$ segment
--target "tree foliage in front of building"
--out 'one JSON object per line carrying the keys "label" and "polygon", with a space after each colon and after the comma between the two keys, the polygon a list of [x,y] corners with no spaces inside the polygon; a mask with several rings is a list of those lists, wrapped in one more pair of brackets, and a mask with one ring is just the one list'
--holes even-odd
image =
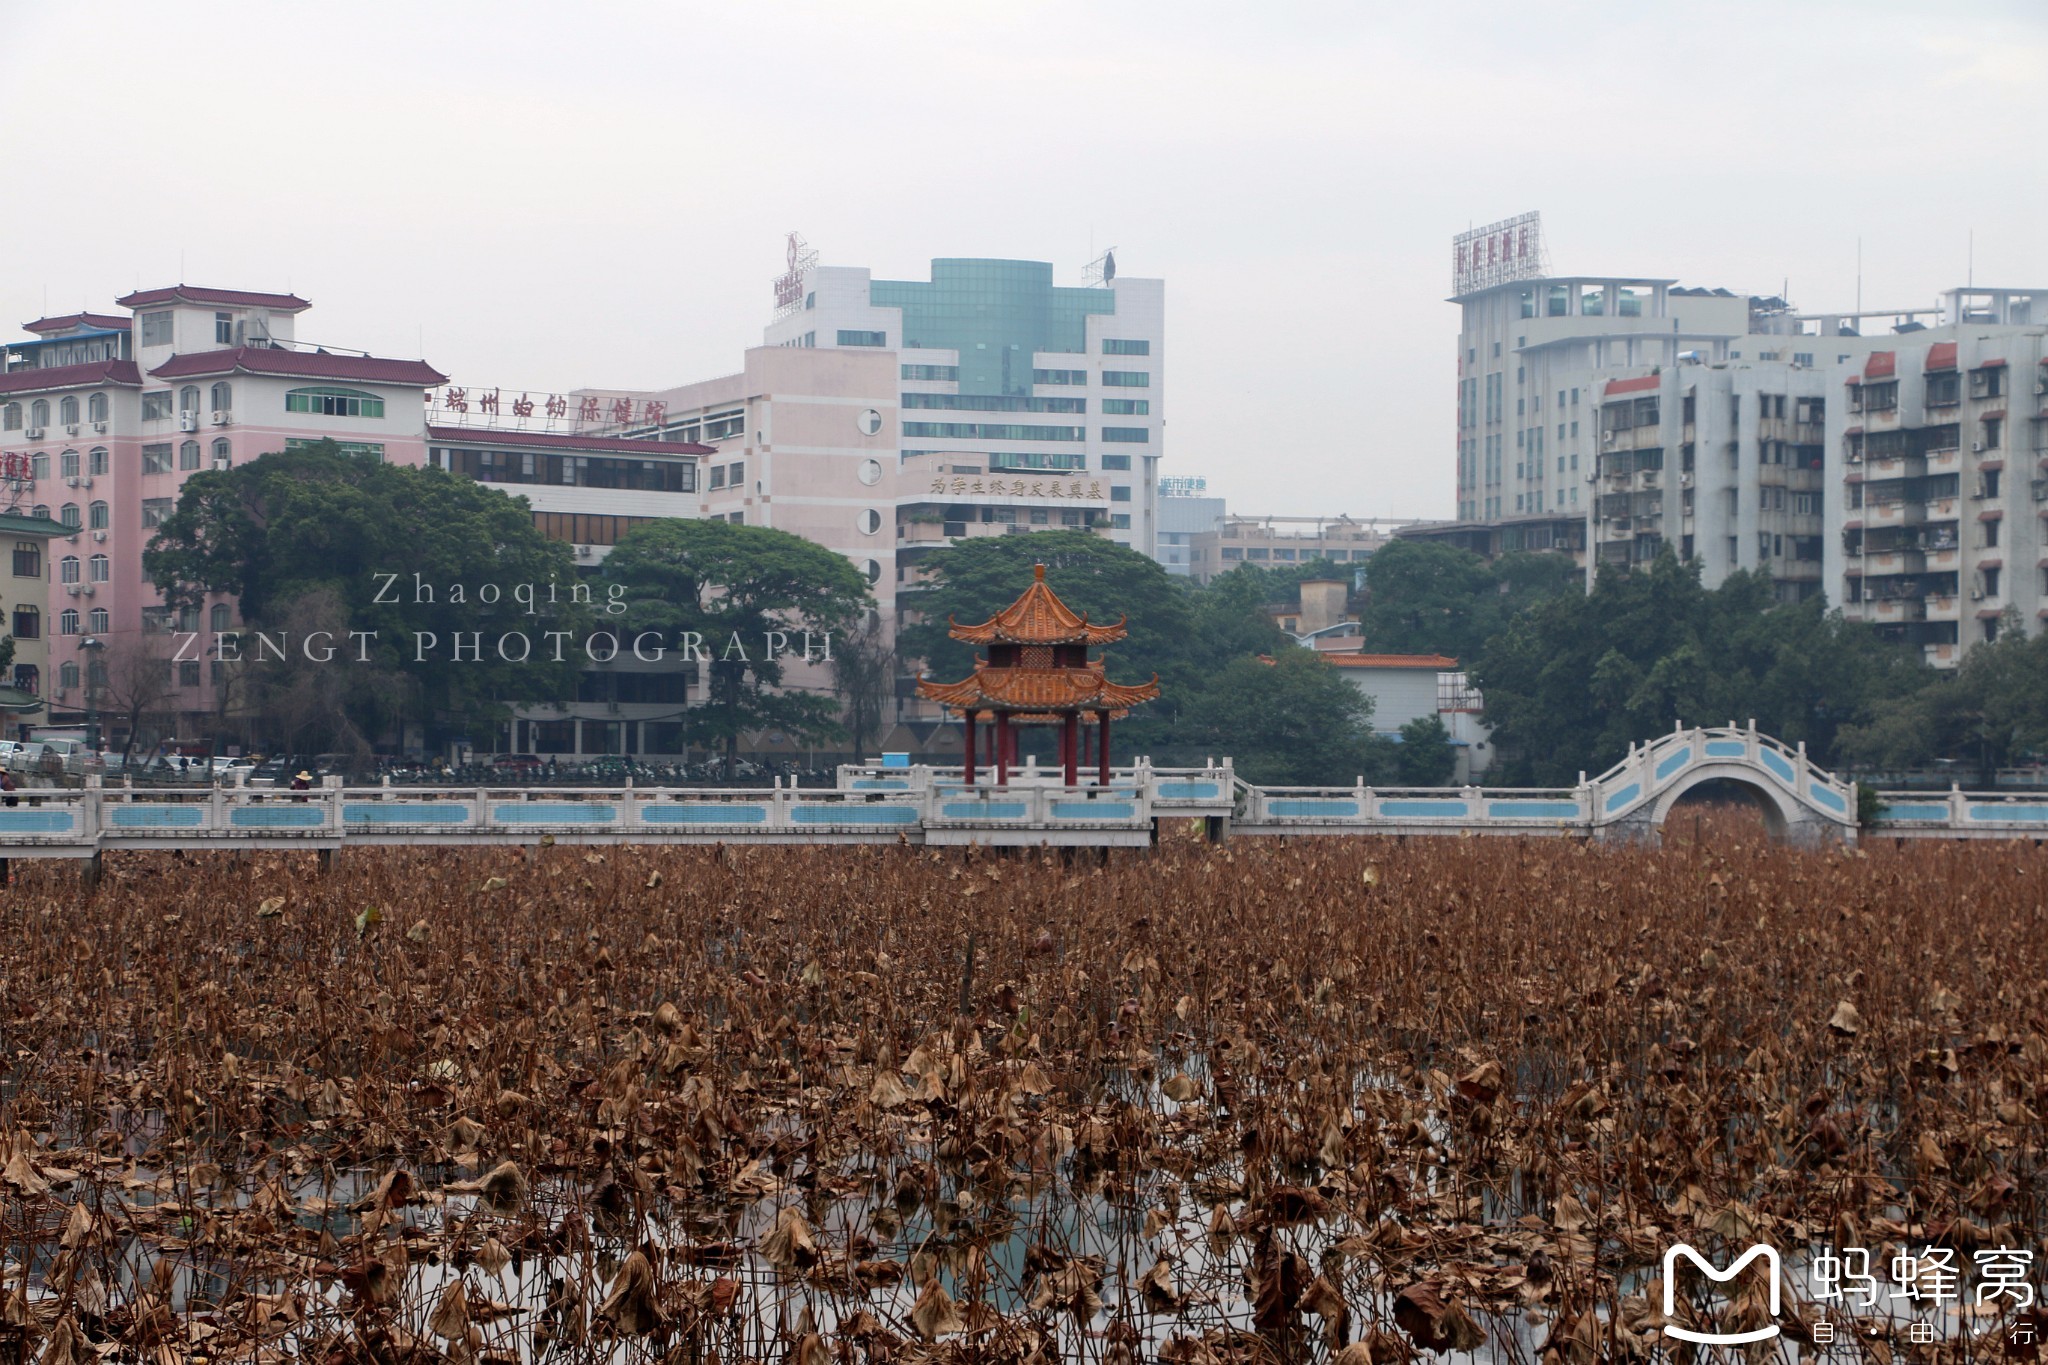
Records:
{"label": "tree foliage in front of building", "polygon": [[1944,759],[1956,764],[1978,787],[1993,787],[1998,769],[2048,753],[2048,632],[2027,636],[2017,612],[2008,607],[1995,640],[1973,646],[1954,673],[1930,678],[1913,690],[1877,702],[1864,722],[1848,728],[1840,742],[1846,756],[1866,771],[1888,771],[1921,768]]}
{"label": "tree foliage in front of building", "polygon": [[1871,628],[1846,621],[1819,601],[1779,604],[1768,576],[1738,571],[1713,590],[1702,586],[1698,564],[1682,565],[1668,547],[1655,562],[1630,571],[1602,570],[1591,593],[1559,593],[1529,605],[1479,648],[1473,674],[1502,764],[1487,780],[1507,785],[1566,785],[1624,758],[1629,746],[1685,724],[1755,723],[1785,742],[1803,742],[1823,765],[1839,762],[1844,731],[1871,722],[1882,703],[1917,690],[1930,676],[1915,650],[1886,643]]}
{"label": "tree foliage in front of building", "polygon": [[1516,551],[1491,561],[1450,545],[1397,539],[1377,550],[1367,565],[1367,602],[1359,617],[1368,648],[1377,653],[1438,654],[1468,664],[1516,617],[1540,601],[1583,594],[1583,576],[1567,555]]}
{"label": "tree foliage in front of building", "polygon": [[[830,695],[783,688],[790,662],[803,657],[805,632],[810,632],[814,658],[823,664],[829,636],[847,637],[861,625],[873,603],[864,578],[846,557],[788,532],[711,520],[664,519],[635,529],[620,539],[603,565],[601,582],[623,589],[626,611],[609,625],[624,641],[642,632],[655,631],[672,647],[688,647],[687,635],[698,636],[704,656],[704,699],[684,714],[688,740],[723,751],[727,778],[732,777],[741,737],[769,729],[809,742],[841,737],[838,702]],[[779,650],[769,642],[771,631],[784,636]]]}
{"label": "tree foliage in front of building", "polygon": [[[575,696],[580,646],[592,615],[568,602],[578,578],[571,551],[535,529],[527,502],[444,470],[389,464],[326,443],[264,456],[231,469],[193,474],[143,557],[145,572],[172,603],[196,603],[206,594],[232,595],[241,607],[243,658],[275,665],[251,632],[280,637],[304,659],[307,642],[296,629],[313,620],[366,635],[327,640],[339,649],[333,661],[304,660],[323,670],[357,668],[368,685],[287,676],[280,670],[250,691],[251,705],[316,688],[346,710],[348,723],[328,730],[380,735],[395,704],[435,736],[490,732],[516,702],[560,701]],[[543,636],[550,631],[569,631],[574,643],[558,663]],[[514,599],[520,587],[532,588],[532,606]],[[520,658],[520,637],[532,641],[532,655]]]}

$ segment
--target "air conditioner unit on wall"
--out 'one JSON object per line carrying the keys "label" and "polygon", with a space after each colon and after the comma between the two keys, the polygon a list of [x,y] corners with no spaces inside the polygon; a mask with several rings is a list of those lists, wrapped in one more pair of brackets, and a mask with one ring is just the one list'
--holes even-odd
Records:
{"label": "air conditioner unit on wall", "polygon": [[214,410],[212,414],[212,424],[218,426],[225,426],[231,424],[232,414],[230,410]]}
{"label": "air conditioner unit on wall", "polygon": [[79,424],[74,422],[66,424],[65,429],[67,435],[76,437],[79,434],[80,428]]}
{"label": "air conditioner unit on wall", "polygon": [[181,431],[190,432],[196,431],[200,425],[197,411],[184,411],[179,414]]}
{"label": "air conditioner unit on wall", "polygon": [[93,533],[93,538],[95,542],[106,542],[108,532],[104,530],[95,530]]}
{"label": "air conditioner unit on wall", "polygon": [[97,421],[92,424],[95,434],[105,434],[108,429],[108,423],[105,421]]}
{"label": "air conditioner unit on wall", "polygon": [[25,439],[31,441],[39,440],[43,438],[45,433],[44,428],[38,427],[29,427],[25,429]]}

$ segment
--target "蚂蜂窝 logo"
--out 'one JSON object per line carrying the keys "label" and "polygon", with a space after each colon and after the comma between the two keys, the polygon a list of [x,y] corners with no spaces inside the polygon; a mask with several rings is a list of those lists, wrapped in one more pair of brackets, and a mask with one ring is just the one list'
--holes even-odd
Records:
{"label": "\u8682\u8702\u7a9d logo", "polygon": [[[1781,1262],[1775,1248],[1761,1244],[1753,1245],[1725,1270],[1719,1270],[1695,1249],[1685,1244],[1675,1244],[1667,1250],[1663,1259],[1663,1313],[1667,1320],[1676,1313],[1676,1267],[1681,1256],[1692,1262],[1710,1281],[1723,1284],[1733,1279],[1753,1262],[1762,1259],[1769,1278],[1768,1314],[1774,1319],[1778,1316],[1781,1304]],[[1668,1336],[1693,1343],[1719,1345],[1739,1345],[1771,1339],[1779,1335],[1780,1329],[1775,1321],[1763,1327],[1741,1332],[1723,1333],[1704,1332],[1677,1326],[1668,1321],[1662,1330]]]}

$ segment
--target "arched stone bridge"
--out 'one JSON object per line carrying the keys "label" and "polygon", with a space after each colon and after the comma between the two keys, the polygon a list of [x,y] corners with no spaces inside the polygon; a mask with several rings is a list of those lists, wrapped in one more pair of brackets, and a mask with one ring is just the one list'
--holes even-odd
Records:
{"label": "arched stone bridge", "polygon": [[[89,779],[85,789],[28,789],[0,814],[0,865],[15,857],[95,858],[103,849],[294,848],[321,850],[387,844],[669,843],[862,843],[1129,846],[1151,843],[1164,819],[1204,817],[1213,836],[1412,835],[1532,835],[1618,840],[1654,840],[1679,802],[1710,781],[1738,788],[1759,804],[1775,837],[1809,845],[1858,837],[1856,788],[1751,725],[1676,730],[1640,745],[1607,771],[1563,789],[1259,787],[1238,780],[1227,760],[1194,769],[1155,768],[1146,760],[1072,787],[1028,761],[1007,786],[964,783],[958,768],[846,766],[833,789],[323,787],[309,792],[235,788],[138,790]],[[1889,836],[2048,840],[2048,796],[1952,791],[1945,793],[1880,792],[1884,810],[1861,832]]]}

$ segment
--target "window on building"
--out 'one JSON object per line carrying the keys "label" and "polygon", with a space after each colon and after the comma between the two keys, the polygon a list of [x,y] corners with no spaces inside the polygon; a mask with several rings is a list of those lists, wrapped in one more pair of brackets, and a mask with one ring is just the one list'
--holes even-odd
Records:
{"label": "window on building", "polygon": [[217,469],[228,467],[231,463],[231,442],[226,438],[218,438],[213,443],[212,448],[213,466]]}
{"label": "window on building", "polygon": [[88,474],[96,477],[108,474],[110,467],[110,452],[104,447],[95,447],[88,452],[87,470]]}
{"label": "window on building", "polygon": [[1113,529],[1129,529],[1131,525],[1131,519],[1128,513],[1113,513],[1110,517],[1110,524]]}
{"label": "window on building", "polygon": [[875,331],[840,329],[837,334],[839,347],[867,347],[882,348],[887,346],[887,335],[885,331]]}
{"label": "window on building", "polygon": [[173,343],[173,313],[168,310],[137,314],[139,345],[145,347],[169,345]]}
{"label": "window on building", "polygon": [[[2002,570],[1998,567],[1988,567],[1980,570],[1984,595],[1988,598],[1995,598],[2000,595]],[[1994,522],[1986,525],[1995,525]]]}
{"label": "window on building", "polygon": [[78,634],[80,629],[80,618],[77,609],[67,608],[60,613],[59,620],[59,635],[74,636]]}
{"label": "window on building", "polygon": [[11,402],[0,407],[0,429],[9,430],[19,430],[22,426],[22,408],[18,402]]}
{"label": "window on building", "polygon": [[92,583],[106,583],[110,581],[110,558],[103,554],[95,554],[88,560],[88,581]]}
{"label": "window on building", "polygon": [[231,313],[217,311],[214,316],[215,328],[215,344],[221,346],[230,346],[233,342],[233,322]]}
{"label": "window on building", "polygon": [[1101,439],[1107,443],[1149,443],[1149,430],[1145,428],[1115,427],[1103,427],[1101,433]]}
{"label": "window on building", "polygon": [[1990,418],[1982,421],[1983,445],[1986,450],[1996,450],[2001,448],[2004,425],[2004,418]]}
{"label": "window on building", "polygon": [[[1997,520],[1991,520],[1980,523],[1981,529],[1981,543],[1984,548],[1997,548],[2000,543],[2000,530],[2001,522]],[[1988,574],[1995,574],[1997,570],[1984,570]]]}
{"label": "window on building", "polygon": [[[87,614],[87,631],[93,634],[106,634],[110,628],[110,614],[107,608],[94,608]],[[96,682],[104,682],[104,664],[94,663],[94,676]]]}
{"label": "window on building", "polygon": [[1150,388],[1150,372],[1117,371],[1104,371],[1102,375],[1102,384],[1111,387],[1123,387]]}
{"label": "window on building", "polygon": [[141,504],[142,524],[143,528],[154,528],[162,525],[172,514],[176,500],[169,498],[152,498],[143,500]]}
{"label": "window on building", "polygon": [[1103,340],[1102,353],[1112,355],[1147,356],[1151,353],[1149,340],[1141,339],[1107,339]]}
{"label": "window on building", "polygon": [[66,661],[59,666],[59,689],[76,689],[79,685],[80,672],[78,663],[71,661]]}
{"label": "window on building", "polygon": [[201,465],[201,444],[197,441],[187,441],[181,444],[179,454],[179,468],[186,471],[199,469]]}
{"label": "window on building", "polygon": [[959,367],[955,365],[906,364],[901,366],[901,379],[908,381],[931,382],[959,382]]}
{"label": "window on building", "polygon": [[209,619],[210,629],[216,632],[222,632],[230,629],[231,619],[231,611],[226,603],[216,603],[209,610]]}
{"label": "window on building", "polygon": [[1144,416],[1149,415],[1149,400],[1113,399],[1106,399],[1101,401],[1101,409],[1104,415],[1127,415]]}
{"label": "window on building", "polygon": [[1961,387],[1960,375],[1953,371],[1927,374],[1925,382],[1925,405],[1929,407],[1948,407],[1957,405],[1960,401]]}
{"label": "window on building", "polygon": [[168,443],[145,444],[142,449],[142,474],[154,474],[167,473],[172,471],[173,446]]}
{"label": "window on building", "polygon": [[1106,454],[1101,457],[1100,466],[1104,471],[1128,471],[1131,467],[1131,456],[1121,454]]}
{"label": "window on building", "polygon": [[33,605],[17,605],[13,611],[12,626],[12,635],[19,640],[33,640],[41,638],[41,611]]}
{"label": "window on building", "polygon": [[13,553],[13,572],[15,576],[39,579],[43,576],[41,544],[35,541],[15,541]]}
{"label": "window on building", "polygon": [[375,419],[385,417],[385,400],[374,394],[354,389],[331,387],[307,387],[287,391],[285,398],[286,412],[328,416],[358,417]]}
{"label": "window on building", "polygon": [[1130,502],[1132,490],[1129,486],[1112,484],[1110,491],[1111,502]]}
{"label": "window on building", "polygon": [[151,421],[168,419],[173,413],[173,393],[169,390],[142,393],[142,420]]}
{"label": "window on building", "polygon": [[103,500],[96,500],[89,504],[88,515],[89,529],[100,530],[108,529],[110,522],[110,504]]}
{"label": "window on building", "polygon": [[70,426],[75,426],[79,421],[79,405],[78,398],[74,395],[67,395],[59,400],[59,419],[61,423]]}
{"label": "window on building", "polygon": [[[1086,386],[1088,382],[1088,371],[1079,369],[1033,369],[1033,386]],[[957,379],[957,367],[943,367],[954,370],[954,378]]]}
{"label": "window on building", "polygon": [[708,487],[711,491],[724,488],[725,472],[724,466],[710,466]]}
{"label": "window on building", "polygon": [[76,529],[82,526],[82,515],[80,505],[73,503],[67,503],[61,508],[60,517],[62,523],[68,527]]}
{"label": "window on building", "polygon": [[232,384],[226,381],[215,382],[211,387],[209,401],[212,410],[218,412],[229,412],[233,405]]}
{"label": "window on building", "polygon": [[199,409],[200,391],[196,385],[187,385],[180,388],[178,406],[181,413],[196,413]]}
{"label": "window on building", "polygon": [[1970,392],[1973,399],[2001,398],[2005,392],[2004,380],[2005,369],[2002,365],[1977,369],[1970,371]]}
{"label": "window on building", "polygon": [[201,685],[201,660],[189,659],[178,661],[179,676],[178,681],[180,688],[195,688]]}

